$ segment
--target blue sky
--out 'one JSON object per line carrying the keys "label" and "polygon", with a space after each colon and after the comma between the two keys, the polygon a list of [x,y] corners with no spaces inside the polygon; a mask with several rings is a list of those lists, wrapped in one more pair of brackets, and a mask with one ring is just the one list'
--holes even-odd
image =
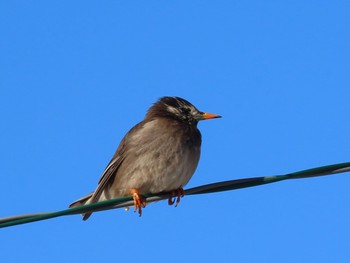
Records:
{"label": "blue sky", "polygon": [[[161,96],[174,95],[186,98],[201,110],[220,114],[225,118],[199,123],[203,141],[200,164],[188,187],[231,179],[280,174],[330,164],[350,161],[349,87],[350,57],[350,1],[196,1],[1,1],[0,6],[0,110],[1,114],[0,159],[1,201],[0,217],[21,214],[65,209],[71,202],[94,189],[101,174],[125,133],[144,117],[146,110]],[[131,211],[116,210],[94,214],[86,223],[78,216],[71,216],[3,229],[0,236],[2,262],[102,262],[106,261],[179,262],[195,261],[268,262],[350,262],[350,228],[350,173],[325,177],[288,181],[236,191],[208,195],[185,197],[176,209],[162,202],[147,206],[141,218]]]}

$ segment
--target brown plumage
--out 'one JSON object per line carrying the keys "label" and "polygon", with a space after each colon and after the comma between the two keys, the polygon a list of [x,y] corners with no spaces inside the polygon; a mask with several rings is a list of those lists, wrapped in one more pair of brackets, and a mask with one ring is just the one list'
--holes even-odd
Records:
{"label": "brown plumage", "polygon": [[[140,195],[141,194],[174,191],[180,189],[188,183],[196,168],[200,157],[201,135],[197,127],[198,121],[208,119],[221,117],[220,116],[201,112],[189,102],[178,97],[163,97],[152,106],[148,111],[143,121],[134,126],[124,137],[112,159],[104,171],[98,183],[97,189],[92,193],[74,202],[70,207],[74,207],[132,194],[134,196],[135,206],[141,216],[141,208],[145,206]],[[88,219],[91,213],[85,213],[83,219]]]}

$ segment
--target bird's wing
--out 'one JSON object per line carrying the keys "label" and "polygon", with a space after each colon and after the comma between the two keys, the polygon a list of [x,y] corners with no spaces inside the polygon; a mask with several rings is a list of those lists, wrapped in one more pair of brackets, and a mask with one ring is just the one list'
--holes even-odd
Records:
{"label": "bird's wing", "polygon": [[[92,203],[97,202],[99,199],[102,193],[110,181],[110,180],[114,180],[114,176],[115,177],[118,170],[124,159],[124,156],[123,145],[120,145],[120,146],[113,157],[109,164],[108,164],[101,177],[97,188],[93,193],[87,196],[82,198],[70,205],[70,207],[73,207],[77,205],[82,205],[87,203],[85,202]],[[89,213],[83,213],[83,220],[85,221],[91,216],[92,212],[87,212]]]}
{"label": "bird's wing", "polygon": [[90,200],[90,203],[97,202],[102,193],[106,188],[109,183],[114,181],[118,175],[118,170],[122,164],[125,159],[129,147],[127,146],[130,144],[130,140],[133,135],[137,129],[143,126],[143,122],[141,122],[133,127],[125,136],[121,142],[111,161],[109,163],[105,169],[99,181],[97,189],[95,191],[92,196]]}
{"label": "bird's wing", "polygon": [[113,181],[116,175],[119,168],[123,162],[125,158],[124,149],[125,148],[123,142],[121,142],[121,144],[110,162],[105,169],[98,183],[98,185],[90,200],[90,203],[96,202],[99,198],[104,190],[111,180]]}

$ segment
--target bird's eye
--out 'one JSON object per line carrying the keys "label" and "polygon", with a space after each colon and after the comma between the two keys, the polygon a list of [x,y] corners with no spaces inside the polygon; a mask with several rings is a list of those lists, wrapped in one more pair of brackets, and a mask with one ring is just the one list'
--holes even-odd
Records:
{"label": "bird's eye", "polygon": [[186,107],[182,107],[181,110],[183,113],[187,115],[190,114],[190,109]]}

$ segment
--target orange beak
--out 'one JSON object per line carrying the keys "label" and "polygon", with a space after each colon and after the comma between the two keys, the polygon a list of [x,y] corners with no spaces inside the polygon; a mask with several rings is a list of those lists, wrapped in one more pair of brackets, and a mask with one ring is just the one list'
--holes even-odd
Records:
{"label": "orange beak", "polygon": [[222,116],[216,114],[208,113],[203,113],[202,116],[203,120],[218,118],[221,118]]}

